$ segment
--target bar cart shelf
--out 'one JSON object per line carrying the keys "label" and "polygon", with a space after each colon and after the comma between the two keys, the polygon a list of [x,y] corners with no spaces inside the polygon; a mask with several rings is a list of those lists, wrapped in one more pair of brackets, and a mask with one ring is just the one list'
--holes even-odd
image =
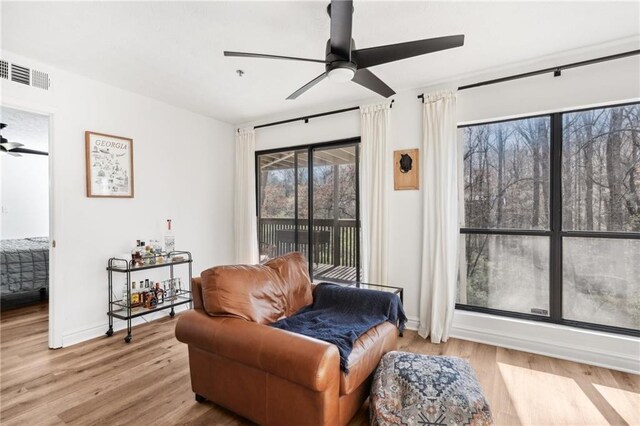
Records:
{"label": "bar cart shelf", "polygon": [[[113,257],[109,259],[107,269],[108,273],[109,309],[107,314],[109,319],[109,327],[106,333],[107,337],[113,335],[113,318],[127,321],[127,334],[124,339],[127,344],[132,340],[132,332],[131,319],[164,310],[170,309],[170,316],[175,317],[174,307],[187,304],[191,307],[193,299],[191,286],[192,276],[192,264],[193,260],[190,252],[184,251],[172,251],[165,258],[170,259],[178,257],[183,260],[165,260],[164,256],[155,255],[151,257],[152,264],[148,264],[137,266],[130,260]],[[140,271],[159,268],[169,268],[170,278],[174,279],[174,267],[179,265],[188,265],[188,289],[182,289],[169,297],[164,298],[163,303],[150,308],[142,306],[131,307],[131,282],[132,274]],[[121,273],[126,274],[127,300],[117,299],[113,291],[113,273]]]}

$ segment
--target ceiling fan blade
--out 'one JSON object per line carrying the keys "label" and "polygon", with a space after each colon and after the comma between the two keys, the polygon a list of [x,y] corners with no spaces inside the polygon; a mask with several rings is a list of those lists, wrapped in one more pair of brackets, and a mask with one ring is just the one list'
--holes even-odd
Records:
{"label": "ceiling fan blade", "polygon": [[464,35],[455,35],[395,44],[375,47],[355,50],[352,53],[353,57],[359,68],[364,68],[396,61],[425,54],[462,46],[464,43]]}
{"label": "ceiling fan blade", "polygon": [[395,92],[387,85],[370,71],[366,69],[358,69],[352,81],[357,83],[364,87],[369,89],[387,98],[395,94]]}
{"label": "ceiling fan blade", "polygon": [[23,144],[15,142],[4,142],[5,139],[3,137],[2,147],[7,151],[15,150],[17,148],[24,146]]}
{"label": "ceiling fan blade", "polygon": [[28,154],[41,155],[48,156],[48,152],[41,151],[24,148],[16,148],[9,151],[7,152],[10,154],[18,153],[19,154]]}
{"label": "ceiling fan blade", "polygon": [[331,20],[330,27],[330,45],[332,53],[347,61],[351,60],[352,21],[353,9],[352,0],[332,0],[330,6],[330,16]]}
{"label": "ceiling fan blade", "polygon": [[292,60],[301,61],[321,63],[325,64],[328,62],[324,60],[315,59],[294,57],[275,55],[263,54],[242,52],[228,51],[224,51],[224,56],[235,57],[261,58],[268,59]]}
{"label": "ceiling fan blade", "polygon": [[302,94],[323,80],[327,77],[326,73],[323,73],[309,82],[299,89],[287,97],[287,100],[291,100],[295,99]]}
{"label": "ceiling fan blade", "polygon": [[22,155],[13,151],[8,151],[2,146],[0,146],[0,152],[5,153],[12,156],[17,157],[21,157]]}

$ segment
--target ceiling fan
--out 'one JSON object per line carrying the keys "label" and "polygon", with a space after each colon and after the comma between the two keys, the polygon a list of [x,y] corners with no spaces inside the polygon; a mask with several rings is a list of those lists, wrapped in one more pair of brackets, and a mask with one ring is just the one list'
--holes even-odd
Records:
{"label": "ceiling fan", "polygon": [[[7,139],[0,135],[0,151],[16,157],[20,157],[24,154],[43,155],[47,156],[49,154],[47,152],[23,148],[23,144],[15,142],[9,142]],[[3,123],[0,123],[0,131],[8,126],[4,123]]]}
{"label": "ceiling fan", "polygon": [[295,99],[327,77],[331,80],[342,82],[353,81],[385,97],[393,96],[396,92],[366,68],[434,52],[462,46],[464,42],[464,35],[457,35],[426,39],[408,42],[362,49],[355,49],[355,43],[352,37],[353,0],[331,0],[331,4],[326,8],[330,18],[330,37],[326,45],[326,60],[241,52],[224,51],[225,56],[292,60],[321,63],[325,64],[325,71],[290,95],[287,99]]}

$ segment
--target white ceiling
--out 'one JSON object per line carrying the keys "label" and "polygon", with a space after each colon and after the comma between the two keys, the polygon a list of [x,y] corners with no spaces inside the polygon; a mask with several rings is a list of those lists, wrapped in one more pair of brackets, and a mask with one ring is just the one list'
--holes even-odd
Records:
{"label": "white ceiling", "polygon": [[[373,93],[355,83],[338,84],[325,81],[294,101],[284,100],[289,94],[322,72],[325,66],[315,63],[223,57],[222,50],[233,50],[306,57],[324,58],[325,43],[329,36],[329,20],[326,10],[327,1],[252,2],[238,1],[216,2],[12,2],[2,1],[2,48],[98,80],[232,123],[247,122],[258,118],[371,99]],[[461,33],[466,35],[464,47],[370,68],[395,90],[423,87],[449,78],[575,49],[640,35],[640,2],[589,1],[519,2],[437,2],[359,1],[354,1],[353,37],[360,48]],[[237,68],[246,71],[243,78],[236,77]]]}
{"label": "white ceiling", "polygon": [[43,151],[48,151],[49,125],[49,118],[46,116],[29,112],[12,109],[13,108],[0,107],[0,122],[7,124],[6,128],[2,130],[2,136],[10,142],[15,142],[22,143],[25,148]]}

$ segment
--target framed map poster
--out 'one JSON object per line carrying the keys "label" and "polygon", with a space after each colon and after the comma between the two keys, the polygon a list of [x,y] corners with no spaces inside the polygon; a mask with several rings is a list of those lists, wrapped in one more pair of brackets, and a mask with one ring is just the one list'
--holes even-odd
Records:
{"label": "framed map poster", "polygon": [[85,133],[87,197],[133,198],[134,194],[133,145],[133,139],[87,131]]}

